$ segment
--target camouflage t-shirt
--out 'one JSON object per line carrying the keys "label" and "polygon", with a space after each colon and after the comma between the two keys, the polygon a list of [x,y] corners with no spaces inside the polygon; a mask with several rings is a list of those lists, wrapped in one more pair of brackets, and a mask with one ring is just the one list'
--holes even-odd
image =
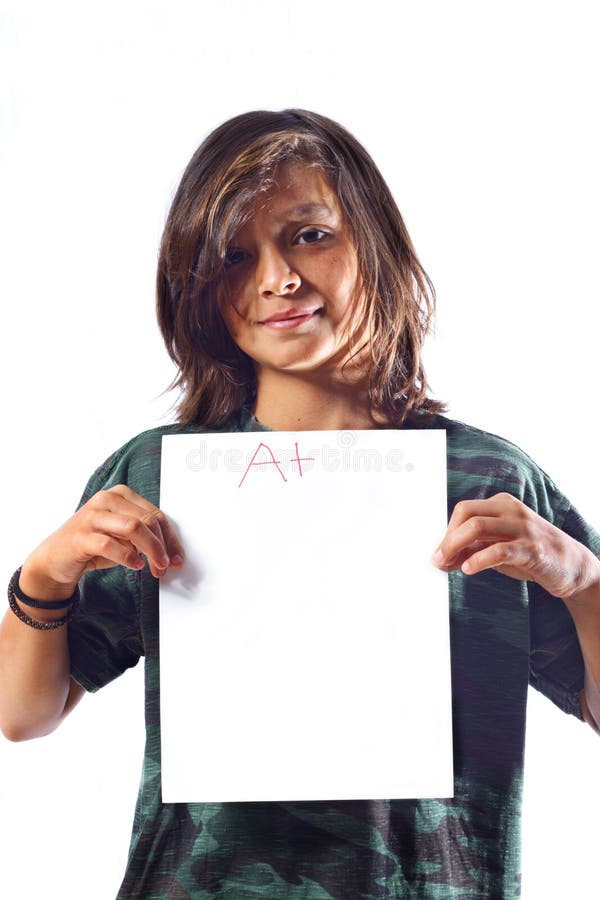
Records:
{"label": "camouflage t-shirt", "polygon": [[[267,898],[271,900],[381,900],[385,898],[422,898],[426,900],[506,900],[520,896],[520,823],[527,686],[531,684],[566,712],[581,718],[578,694],[583,688],[583,663],[573,623],[564,604],[532,582],[518,581],[492,570],[468,577],[458,570],[449,574],[455,789],[453,799],[294,802],[162,804],[161,799],[159,697],[158,583],[145,568],[140,573],[118,567],[85,575],[79,614],[69,627],[72,675],[86,690],[94,692],[145,657],[146,748],[127,868],[118,897],[157,900],[196,898]],[[442,416],[412,418],[405,427],[445,429],[447,434],[448,517],[459,500],[485,498],[506,490],[600,556],[600,537],[581,517],[547,475],[518,447],[499,437]],[[98,490],[123,483],[159,506],[161,435],[207,430],[173,425],[152,429],[132,439],[99,468],[87,484],[82,503]],[[217,431],[268,431],[244,410]]]}

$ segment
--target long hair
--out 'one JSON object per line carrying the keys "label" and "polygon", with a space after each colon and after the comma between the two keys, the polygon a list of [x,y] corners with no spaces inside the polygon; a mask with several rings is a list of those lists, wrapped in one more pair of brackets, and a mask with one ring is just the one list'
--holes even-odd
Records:
{"label": "long hair", "polygon": [[401,215],[385,181],[367,151],[346,129],[327,117],[297,108],[280,112],[254,111],[231,118],[209,134],[190,160],[172,202],[162,238],[157,275],[157,315],[164,342],[179,372],[170,387],[182,390],[177,410],[180,423],[219,426],[243,406],[252,406],[256,396],[255,363],[235,344],[225,325],[219,307],[219,288],[229,242],[251,214],[257,196],[272,187],[279,167],[285,162],[298,161],[319,168],[336,194],[357,252],[364,313],[356,331],[365,325],[371,341],[368,350],[369,396],[373,409],[381,411],[399,428],[411,411],[433,414],[447,410],[447,406],[426,396],[429,388],[422,363],[422,346],[434,320],[435,290],[417,257]]}

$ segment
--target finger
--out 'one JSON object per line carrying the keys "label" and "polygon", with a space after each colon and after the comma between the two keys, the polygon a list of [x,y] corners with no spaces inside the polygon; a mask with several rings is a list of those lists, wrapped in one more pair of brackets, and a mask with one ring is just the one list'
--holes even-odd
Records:
{"label": "finger", "polygon": [[164,540],[166,550],[173,565],[177,566],[182,564],[184,560],[184,553],[183,548],[171,523],[165,513],[141,495],[132,490],[128,485],[114,485],[109,491],[117,494],[148,512],[153,514],[155,518],[153,522],[159,527]]}
{"label": "finger", "polygon": [[99,493],[101,493],[120,496],[138,506],[147,510],[155,510],[159,508],[140,494],[136,492],[127,485],[123,484],[118,484]]}
{"label": "finger", "polygon": [[154,515],[154,522],[160,529],[161,534],[171,566],[177,567],[182,565],[184,561],[184,553],[183,548],[172,524],[169,519],[163,511],[158,509]]}
{"label": "finger", "polygon": [[485,542],[476,542],[451,558],[444,559],[441,561],[434,560],[435,565],[440,569],[446,572],[461,569],[463,562],[471,556],[478,550],[490,545]]}
{"label": "finger", "polygon": [[164,568],[170,565],[178,566],[182,564],[184,555],[181,545],[167,517],[160,509],[132,490],[125,485],[118,485],[106,491],[102,491],[95,495],[96,502],[100,507],[121,515],[138,517],[157,538],[167,559],[166,563],[157,559],[157,563]]}
{"label": "finger", "polygon": [[454,562],[457,557],[477,545],[481,546],[517,537],[518,529],[513,519],[508,518],[474,515],[463,523],[453,527],[449,524],[447,533],[434,554],[433,560],[436,565],[447,566]]}
{"label": "finger", "polygon": [[107,568],[117,565],[122,565],[135,570],[143,569],[144,561],[133,545],[119,540],[106,533],[93,532],[84,536],[81,542],[81,547],[88,560],[83,571],[88,571],[94,569]]}
{"label": "finger", "polygon": [[153,570],[160,569],[164,571],[169,564],[169,559],[161,533],[157,534],[145,519],[151,513],[144,513],[141,518],[130,512],[125,514],[104,510],[91,510],[88,519],[89,528],[94,532],[108,535],[132,545],[138,553],[144,553],[150,565]]}
{"label": "finger", "polygon": [[508,511],[516,515],[527,508],[519,499],[505,492],[501,492],[488,499],[462,500],[456,503],[447,527],[460,525],[469,518],[473,516],[487,516],[491,517],[506,515]]}
{"label": "finger", "polygon": [[500,569],[506,574],[526,581],[531,574],[527,569],[531,561],[531,553],[518,541],[493,544],[482,550],[475,553],[463,562],[461,568],[463,572],[470,575],[475,574],[489,568]]}

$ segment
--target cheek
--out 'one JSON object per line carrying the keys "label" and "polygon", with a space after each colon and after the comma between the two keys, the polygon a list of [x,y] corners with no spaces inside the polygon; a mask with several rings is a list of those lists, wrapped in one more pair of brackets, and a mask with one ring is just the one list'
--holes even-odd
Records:
{"label": "cheek", "polygon": [[338,273],[333,285],[333,289],[336,297],[336,305],[339,315],[345,317],[349,315],[353,306],[358,286],[358,274],[355,268],[349,265],[342,268]]}
{"label": "cheek", "polygon": [[219,309],[223,320],[231,334],[239,328],[241,306],[238,294],[234,292],[229,284],[222,287],[218,300]]}
{"label": "cheek", "polygon": [[222,306],[221,311],[222,317],[226,328],[231,338],[238,347],[246,352],[248,352],[252,342],[252,336],[251,327],[240,313],[242,311],[236,309],[230,301]]}
{"label": "cheek", "polygon": [[358,260],[355,252],[350,248],[342,248],[339,253],[332,258],[329,265],[323,274],[327,279],[330,286],[337,286],[338,294],[347,296],[351,294],[359,279],[359,275]]}
{"label": "cheek", "polygon": [[240,278],[233,284],[228,286],[227,292],[223,297],[221,307],[223,317],[230,327],[234,327],[237,331],[242,323],[251,316],[251,304],[247,292]]}
{"label": "cheek", "polygon": [[222,316],[227,330],[232,338],[237,341],[240,331],[240,320],[234,309],[229,305],[222,308]]}

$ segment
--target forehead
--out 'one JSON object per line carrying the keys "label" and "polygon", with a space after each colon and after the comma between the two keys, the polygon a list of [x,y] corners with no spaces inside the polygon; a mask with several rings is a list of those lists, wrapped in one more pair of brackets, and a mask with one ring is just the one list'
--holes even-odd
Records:
{"label": "forehead", "polygon": [[321,169],[301,162],[290,162],[280,166],[275,174],[273,182],[266,191],[257,197],[249,210],[249,220],[277,217],[318,218],[329,217],[338,218],[341,214],[340,205],[335,193]]}

